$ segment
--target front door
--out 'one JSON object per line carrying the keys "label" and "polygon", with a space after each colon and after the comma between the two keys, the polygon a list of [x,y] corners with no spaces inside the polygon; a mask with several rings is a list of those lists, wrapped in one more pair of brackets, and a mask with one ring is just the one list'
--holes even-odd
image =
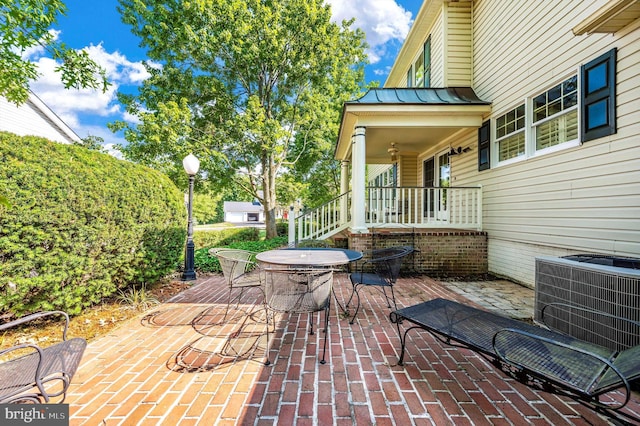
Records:
{"label": "front door", "polygon": [[426,220],[447,220],[447,203],[446,190],[450,185],[450,172],[449,153],[446,151],[434,157],[430,158],[423,162],[423,184],[425,188],[423,198],[424,211],[423,215]]}
{"label": "front door", "polygon": [[448,151],[446,151],[438,156],[438,167],[436,170],[437,174],[436,178],[440,189],[437,199],[438,199],[438,210],[436,216],[438,220],[448,220],[448,210],[447,199],[448,189],[450,186],[450,161]]}

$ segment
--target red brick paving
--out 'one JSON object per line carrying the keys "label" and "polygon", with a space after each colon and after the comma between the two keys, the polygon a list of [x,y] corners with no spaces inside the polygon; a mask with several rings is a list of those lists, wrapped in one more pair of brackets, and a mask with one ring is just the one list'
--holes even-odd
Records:
{"label": "red brick paving", "polygon": [[[227,294],[221,276],[201,278],[196,284],[149,314],[130,321],[109,334],[89,344],[66,401],[70,405],[71,425],[326,425],[523,425],[605,425],[611,423],[595,412],[569,399],[531,389],[504,375],[474,352],[445,345],[425,332],[411,332],[404,366],[397,366],[399,343],[396,326],[389,322],[387,303],[374,291],[363,291],[361,309],[353,326],[333,305],[331,313],[326,365],[318,363],[322,350],[321,315],[316,315],[317,332],[310,337],[306,331],[308,318],[305,314],[279,317],[275,332],[271,331],[268,351],[264,331],[264,312],[259,309],[250,317],[233,310],[225,325],[221,323]],[[402,278],[396,287],[399,306],[406,306],[436,297],[445,297],[465,301],[462,297],[435,281],[424,277]],[[348,298],[350,285],[347,274],[336,274],[335,288],[337,298],[342,302]],[[257,294],[247,291],[240,307],[251,310]],[[640,414],[640,399],[635,395],[627,410]],[[268,353],[271,365],[262,365]]]}

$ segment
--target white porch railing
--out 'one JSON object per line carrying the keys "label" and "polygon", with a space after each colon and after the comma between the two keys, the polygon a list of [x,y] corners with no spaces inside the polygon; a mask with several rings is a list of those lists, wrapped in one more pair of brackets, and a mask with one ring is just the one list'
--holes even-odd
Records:
{"label": "white porch railing", "polygon": [[[482,187],[367,187],[365,208],[366,227],[396,226],[424,228],[453,228],[482,230]],[[326,238],[351,225],[351,192],[347,192],[317,208],[306,212],[294,218],[296,226],[290,226],[290,233],[297,228],[297,238],[290,234],[289,241]]]}
{"label": "white porch railing", "polygon": [[[351,221],[351,192],[346,192],[317,208],[303,213],[294,219],[297,226],[297,240],[293,234],[289,236],[289,242],[310,239],[322,239],[334,234],[347,227]],[[289,234],[295,227],[289,226]]]}

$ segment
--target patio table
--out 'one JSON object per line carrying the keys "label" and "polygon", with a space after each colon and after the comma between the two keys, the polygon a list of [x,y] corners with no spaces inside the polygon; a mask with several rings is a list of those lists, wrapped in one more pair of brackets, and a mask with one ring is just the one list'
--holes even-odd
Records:
{"label": "patio table", "polygon": [[296,267],[331,267],[343,265],[359,260],[363,256],[362,252],[353,250],[333,248],[289,248],[287,249],[280,249],[263,252],[257,254],[256,259],[262,263],[273,265]]}
{"label": "patio table", "polygon": [[[287,248],[285,249],[279,249],[258,253],[255,258],[262,264],[284,266],[294,268],[330,268],[345,265],[363,258],[363,253],[359,251],[346,249],[334,248]],[[337,304],[342,312],[346,312],[346,308],[341,305],[332,286],[332,293]]]}

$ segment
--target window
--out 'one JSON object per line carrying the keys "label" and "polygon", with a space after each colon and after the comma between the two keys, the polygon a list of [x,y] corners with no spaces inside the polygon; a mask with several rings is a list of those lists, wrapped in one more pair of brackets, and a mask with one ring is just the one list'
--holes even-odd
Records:
{"label": "window", "polygon": [[423,87],[431,87],[431,83],[430,79],[431,73],[431,38],[430,35],[424,45],[424,82]]}
{"label": "window", "polygon": [[525,105],[523,104],[516,108],[497,118],[496,121],[496,137],[498,156],[498,161],[500,162],[521,156],[525,154]]}
{"label": "window", "polygon": [[488,119],[478,130],[478,170],[480,171],[485,170],[490,168],[490,122]]}
{"label": "window", "polygon": [[535,151],[541,150],[578,139],[578,110],[577,105],[578,101],[577,76],[572,76],[560,84],[533,98],[533,123],[535,146]]}
{"label": "window", "polygon": [[616,133],[616,119],[615,108],[616,98],[615,94],[616,76],[616,49],[611,50],[581,67],[581,140],[584,142]]}
{"label": "window", "polygon": [[418,58],[414,65],[415,73],[415,86],[418,87],[423,87],[424,81],[424,51],[423,51]]}
{"label": "window", "polygon": [[386,169],[368,182],[369,186],[380,187],[393,187],[397,186],[397,175],[398,171],[397,164],[392,164],[394,165]]}
{"label": "window", "polygon": [[[580,143],[616,133],[616,48],[581,66],[579,74],[573,75],[542,93],[526,98],[524,103],[495,118],[495,130],[491,134],[488,121],[483,124],[478,133],[478,170],[490,169],[492,161],[499,164],[527,158],[538,154],[576,146]],[[494,146],[490,149],[490,139]],[[493,150],[493,156],[489,155]]]}
{"label": "window", "polygon": [[429,37],[423,46],[423,50],[413,65],[409,67],[407,74],[407,87],[430,87],[431,65],[431,38]]}

